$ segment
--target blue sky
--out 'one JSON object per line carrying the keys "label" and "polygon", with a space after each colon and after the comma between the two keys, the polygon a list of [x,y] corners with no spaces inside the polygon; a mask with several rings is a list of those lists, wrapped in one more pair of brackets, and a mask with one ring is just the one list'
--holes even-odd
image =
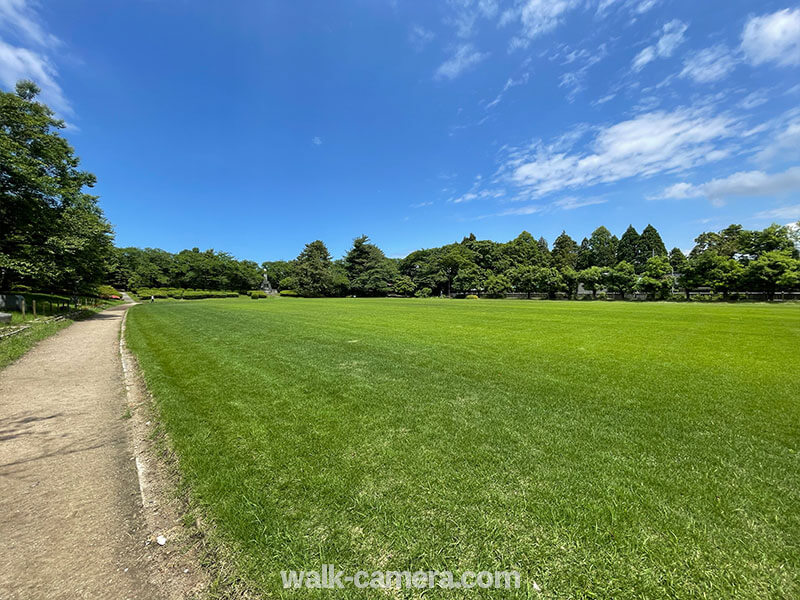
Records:
{"label": "blue sky", "polygon": [[551,241],[564,229],[579,241],[601,223],[620,235],[630,222],[639,229],[653,222],[669,245],[690,248],[696,234],[737,222],[751,228],[800,220],[800,6],[793,2],[728,0],[520,0],[253,2],[58,1],[0,0],[0,85],[7,90],[22,76],[36,80],[44,97],[70,125],[66,133],[88,169],[97,174],[102,207],[115,226],[118,245],[215,248],[258,261],[294,257],[308,240],[324,239],[335,256],[343,254],[355,236],[366,233],[391,256],[462,239],[468,233],[504,242],[526,229]]}

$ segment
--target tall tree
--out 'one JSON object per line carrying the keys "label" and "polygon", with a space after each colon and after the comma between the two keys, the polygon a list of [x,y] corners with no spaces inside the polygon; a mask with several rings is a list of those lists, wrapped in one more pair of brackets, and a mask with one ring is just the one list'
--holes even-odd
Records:
{"label": "tall tree", "polygon": [[520,235],[507,243],[503,246],[502,253],[509,263],[509,267],[516,267],[528,265],[537,266],[543,265],[545,261],[541,247],[535,238],[528,231],[523,231]]}
{"label": "tall tree", "polygon": [[95,175],[79,169],[79,159],[72,148],[60,134],[65,125],[47,106],[35,100],[40,91],[31,81],[20,81],[16,87],[16,93],[0,92],[0,289],[9,287],[15,283],[23,283],[37,287],[75,291],[95,283],[100,283],[111,269],[113,257],[113,232],[97,203],[97,197],[85,193],[82,189],[95,185]]}
{"label": "tall tree", "polygon": [[679,248],[675,247],[669,252],[669,261],[674,273],[682,273],[686,267],[687,263],[687,258]]}
{"label": "tall tree", "polygon": [[578,244],[564,231],[555,240],[551,253],[553,264],[558,269],[570,268],[574,269],[577,265],[579,248]]}
{"label": "tall tree", "polygon": [[353,246],[345,257],[344,264],[352,294],[373,296],[378,295],[386,295],[391,289],[392,284],[397,275],[396,269],[393,263],[388,260],[384,254],[376,245],[369,243],[369,236],[363,235],[354,240]]}
{"label": "tall tree", "polygon": [[640,235],[632,225],[631,224],[623,234],[617,246],[616,257],[617,262],[625,262],[635,266],[639,263]]}
{"label": "tall tree", "polygon": [[329,251],[322,241],[317,240],[306,245],[302,252],[297,256],[294,276],[296,283],[296,291],[303,296],[316,297],[333,295],[335,286],[335,275]]}
{"label": "tall tree", "polygon": [[644,265],[648,260],[654,256],[667,256],[667,251],[662,239],[656,228],[649,224],[643,230],[640,236],[638,247],[639,262]]}
{"label": "tall tree", "polygon": [[607,267],[613,267],[616,263],[616,250],[617,240],[606,227],[602,226],[593,231],[589,239],[589,245],[591,250],[592,262],[592,266]]}
{"label": "tall tree", "polygon": [[579,248],[576,260],[576,265],[575,267],[577,271],[581,271],[594,265],[594,259],[589,239],[584,237]]}

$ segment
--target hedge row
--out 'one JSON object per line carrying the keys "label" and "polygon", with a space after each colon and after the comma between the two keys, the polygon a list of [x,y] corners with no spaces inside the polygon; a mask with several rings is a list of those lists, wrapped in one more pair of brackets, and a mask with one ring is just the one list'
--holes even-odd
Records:
{"label": "hedge row", "polygon": [[139,288],[134,292],[142,299],[147,299],[151,297],[161,299],[165,298],[186,299],[220,298],[231,297],[239,297],[238,292],[232,291],[196,290],[177,288]]}

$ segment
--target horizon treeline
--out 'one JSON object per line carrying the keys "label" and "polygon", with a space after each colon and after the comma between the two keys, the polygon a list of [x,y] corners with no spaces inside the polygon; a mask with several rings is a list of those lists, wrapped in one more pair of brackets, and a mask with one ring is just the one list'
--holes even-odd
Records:
{"label": "horizon treeline", "polygon": [[602,225],[579,243],[563,232],[550,244],[526,231],[506,243],[477,239],[473,233],[456,243],[415,251],[402,259],[389,259],[366,235],[355,238],[352,246],[342,259],[334,260],[320,239],[307,244],[295,260],[257,262],[237,259],[223,251],[191,249],[173,253],[151,248],[114,248],[113,228],[104,216],[97,197],[82,191],[95,185],[95,175],[79,169],[80,160],[59,131],[66,126],[48,107],[36,100],[40,90],[31,81],[19,81],[14,92],[0,93],[0,291],[27,288],[50,291],[89,292],[105,282],[126,289],[169,287],[187,289],[245,291],[259,288],[265,273],[275,288],[306,296],[359,296],[482,294],[499,298],[510,292],[574,298],[580,284],[595,295],[601,289],[624,295],[636,291],[657,299],[669,296],[678,287],[688,290],[705,289],[727,296],[736,291],[763,291],[770,299],[776,292],[800,289],[800,261],[797,254],[798,229],[774,224],[762,230],[746,230],[740,225],[698,235],[688,258],[676,247],[668,252],[656,228],[649,224],[641,233],[631,226],[618,238]]}
{"label": "horizon treeline", "polygon": [[668,251],[655,227],[648,225],[639,233],[632,225],[618,238],[602,225],[579,243],[564,231],[553,241],[552,248],[544,238],[536,238],[526,231],[506,243],[477,239],[473,233],[456,243],[415,251],[401,259],[390,259],[365,236],[356,237],[352,247],[341,260],[333,260],[322,240],[312,241],[293,261],[265,261],[262,266],[272,285],[279,289],[311,297],[352,295],[371,296],[397,295],[416,296],[481,294],[499,298],[511,292],[545,294],[549,297],[575,297],[580,283],[595,296],[601,288],[620,295],[641,292],[653,299],[667,298],[678,288],[689,290],[706,289],[725,296],[738,291],[759,291],[771,298],[776,291],[792,291],[800,288],[800,259],[797,229],[774,224],[762,230],[746,230],[740,225],[732,225],[719,232],[704,232],[695,239],[695,245],[687,257],[678,247]]}

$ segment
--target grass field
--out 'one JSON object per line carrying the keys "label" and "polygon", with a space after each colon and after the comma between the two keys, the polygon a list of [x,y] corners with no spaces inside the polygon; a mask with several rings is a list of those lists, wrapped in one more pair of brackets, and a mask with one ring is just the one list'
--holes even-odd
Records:
{"label": "grass field", "polygon": [[[280,569],[317,569],[326,562],[345,570],[520,570],[522,589],[494,592],[495,597],[606,598],[800,598],[800,394],[800,310],[799,306],[368,299],[198,300],[137,306],[129,314],[128,337],[154,394],[197,503],[217,526],[217,534],[253,587],[269,596],[303,597],[302,592],[281,590]],[[406,590],[396,594],[363,593],[364,597],[416,597],[420,591]],[[326,594],[339,598],[359,596],[353,589]],[[434,590],[424,597],[458,597],[456,593]],[[475,598],[488,593],[473,589],[462,596]]]}

